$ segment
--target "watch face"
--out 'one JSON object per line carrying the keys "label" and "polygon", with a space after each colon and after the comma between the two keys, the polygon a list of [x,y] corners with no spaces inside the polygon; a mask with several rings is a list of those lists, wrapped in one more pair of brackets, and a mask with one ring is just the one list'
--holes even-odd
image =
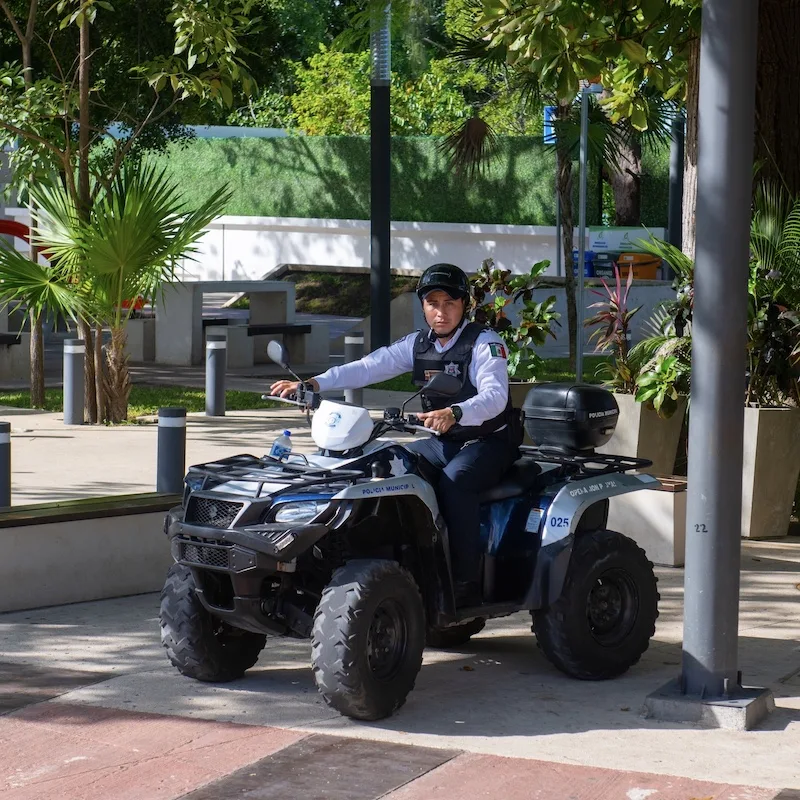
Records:
{"label": "watch face", "polygon": [[462,415],[462,409],[458,406],[452,406],[451,409],[456,422],[460,422]]}

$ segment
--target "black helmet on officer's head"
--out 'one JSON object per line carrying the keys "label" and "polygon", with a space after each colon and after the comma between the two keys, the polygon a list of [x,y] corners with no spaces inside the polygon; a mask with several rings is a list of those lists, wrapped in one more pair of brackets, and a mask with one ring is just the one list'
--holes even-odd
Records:
{"label": "black helmet on officer's head", "polygon": [[444,263],[438,263],[427,268],[423,273],[418,283],[416,292],[421,301],[429,293],[436,290],[444,291],[453,298],[468,300],[470,293],[469,281],[467,275],[458,267],[452,264]]}

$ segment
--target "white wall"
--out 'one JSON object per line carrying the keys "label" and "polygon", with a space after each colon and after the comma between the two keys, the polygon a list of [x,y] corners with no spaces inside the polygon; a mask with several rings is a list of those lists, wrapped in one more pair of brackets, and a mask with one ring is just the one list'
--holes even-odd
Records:
{"label": "white wall", "polygon": [[[189,273],[206,280],[259,279],[281,264],[344,267],[370,267],[369,221],[288,218],[223,216],[210,225],[199,246],[195,262],[187,261],[185,265]],[[527,272],[532,264],[543,259],[552,260],[548,273],[555,275],[556,232],[555,227],[399,222],[392,223],[391,266],[397,269],[421,270],[433,263],[444,261],[457,264],[469,272],[477,272],[483,259],[491,256],[498,267],[511,270],[516,273]]]}
{"label": "white wall", "polygon": [[[368,268],[370,264],[370,228],[369,221],[265,217],[222,216],[209,225],[193,258],[184,260],[185,280],[260,280],[280,265],[293,264],[314,266]],[[476,272],[485,258],[492,257],[497,268],[508,269],[517,274],[527,272],[534,263],[545,259],[551,262],[546,274],[556,275],[556,257],[557,239],[555,227],[449,223],[393,222],[392,226],[391,263],[392,268],[420,271],[437,262],[455,263],[470,273]],[[26,209],[7,209],[10,215],[27,224],[30,216]]]}

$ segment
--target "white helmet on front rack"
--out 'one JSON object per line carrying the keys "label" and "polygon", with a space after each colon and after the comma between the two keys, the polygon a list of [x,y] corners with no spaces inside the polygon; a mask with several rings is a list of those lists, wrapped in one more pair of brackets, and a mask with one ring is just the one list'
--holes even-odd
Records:
{"label": "white helmet on front rack", "polygon": [[313,416],[311,433],[315,444],[322,450],[341,452],[362,446],[367,442],[373,431],[373,422],[368,411],[360,407],[323,400]]}

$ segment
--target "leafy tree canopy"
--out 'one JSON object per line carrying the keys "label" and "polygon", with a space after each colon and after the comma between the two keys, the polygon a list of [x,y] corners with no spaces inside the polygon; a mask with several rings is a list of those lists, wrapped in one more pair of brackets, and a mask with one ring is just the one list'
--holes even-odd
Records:
{"label": "leafy tree canopy", "polygon": [[687,45],[699,32],[701,0],[553,0],[482,0],[482,14],[477,23],[488,38],[488,47],[502,53],[507,64],[519,71],[527,71],[535,75],[542,87],[554,92],[560,102],[569,102],[574,98],[582,81],[601,81],[606,90],[604,104],[614,122],[628,118],[636,129],[643,130],[648,127],[648,110],[643,87],[654,87],[667,100],[681,100],[685,89]]}

